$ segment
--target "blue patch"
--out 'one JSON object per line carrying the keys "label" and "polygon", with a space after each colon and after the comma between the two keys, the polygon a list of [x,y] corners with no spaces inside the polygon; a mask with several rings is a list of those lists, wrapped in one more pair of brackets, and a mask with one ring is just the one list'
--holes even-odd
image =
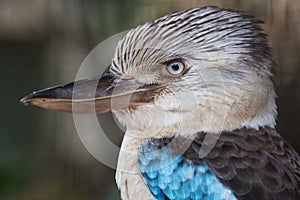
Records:
{"label": "blue patch", "polygon": [[160,200],[171,199],[182,200],[189,199],[222,200],[236,200],[236,198],[230,190],[223,186],[216,176],[211,172],[207,166],[203,165],[196,165],[191,162],[185,162],[182,155],[176,156],[172,155],[171,151],[167,146],[160,148],[150,143],[145,145],[140,149],[139,166],[144,178],[147,183],[149,188],[156,199]]}

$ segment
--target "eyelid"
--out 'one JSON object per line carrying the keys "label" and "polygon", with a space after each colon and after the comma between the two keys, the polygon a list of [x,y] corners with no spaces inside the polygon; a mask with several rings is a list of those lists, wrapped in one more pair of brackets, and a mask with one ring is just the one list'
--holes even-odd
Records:
{"label": "eyelid", "polygon": [[168,65],[173,62],[177,62],[175,61],[180,62],[184,65],[185,68],[186,66],[186,65],[184,61],[184,59],[180,58],[173,58],[175,59],[171,59],[162,63],[164,65]]}

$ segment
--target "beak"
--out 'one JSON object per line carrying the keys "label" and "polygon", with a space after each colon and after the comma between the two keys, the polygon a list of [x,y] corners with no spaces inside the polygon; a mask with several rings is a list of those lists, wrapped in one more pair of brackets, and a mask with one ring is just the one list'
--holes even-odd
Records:
{"label": "beak", "polygon": [[58,86],[36,91],[26,96],[19,101],[26,105],[30,104],[47,109],[65,112],[70,112],[87,114],[92,113],[104,113],[112,110],[143,105],[153,103],[156,95],[158,92],[165,88],[163,85],[142,85],[137,83],[132,79],[123,80],[116,77],[110,72],[106,72],[99,78],[88,79],[74,82],[62,86]]}

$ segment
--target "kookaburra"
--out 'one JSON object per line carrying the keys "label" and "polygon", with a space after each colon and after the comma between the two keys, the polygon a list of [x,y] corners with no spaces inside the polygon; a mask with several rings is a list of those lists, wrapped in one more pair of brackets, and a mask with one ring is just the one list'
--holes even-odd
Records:
{"label": "kookaburra", "polygon": [[[129,31],[118,44],[109,69],[101,76],[100,80],[89,79],[76,82],[79,88],[79,94],[72,98],[73,83],[35,92],[25,97],[21,101],[26,104],[31,104],[49,109],[67,112],[88,113],[92,112],[101,113],[112,111],[119,121],[126,126],[126,132],[121,147],[116,175],[116,180],[121,192],[122,199],[136,200],[147,199],[213,199],[217,200],[230,199],[300,199],[300,159],[298,154],[275,130],[277,111],[275,101],[276,96],[272,80],[274,64],[270,55],[270,48],[261,27],[262,22],[244,13],[213,7],[204,7],[171,14],[147,23]],[[87,94],[86,89],[95,83],[97,87],[93,95]]]}

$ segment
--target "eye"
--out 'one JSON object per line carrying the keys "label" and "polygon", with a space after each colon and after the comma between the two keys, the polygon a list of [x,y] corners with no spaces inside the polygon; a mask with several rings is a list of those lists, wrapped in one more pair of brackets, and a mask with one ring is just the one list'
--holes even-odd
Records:
{"label": "eye", "polygon": [[172,62],[168,63],[167,67],[167,71],[172,75],[178,75],[182,73],[184,71],[185,67],[184,63],[181,61],[170,61]]}

